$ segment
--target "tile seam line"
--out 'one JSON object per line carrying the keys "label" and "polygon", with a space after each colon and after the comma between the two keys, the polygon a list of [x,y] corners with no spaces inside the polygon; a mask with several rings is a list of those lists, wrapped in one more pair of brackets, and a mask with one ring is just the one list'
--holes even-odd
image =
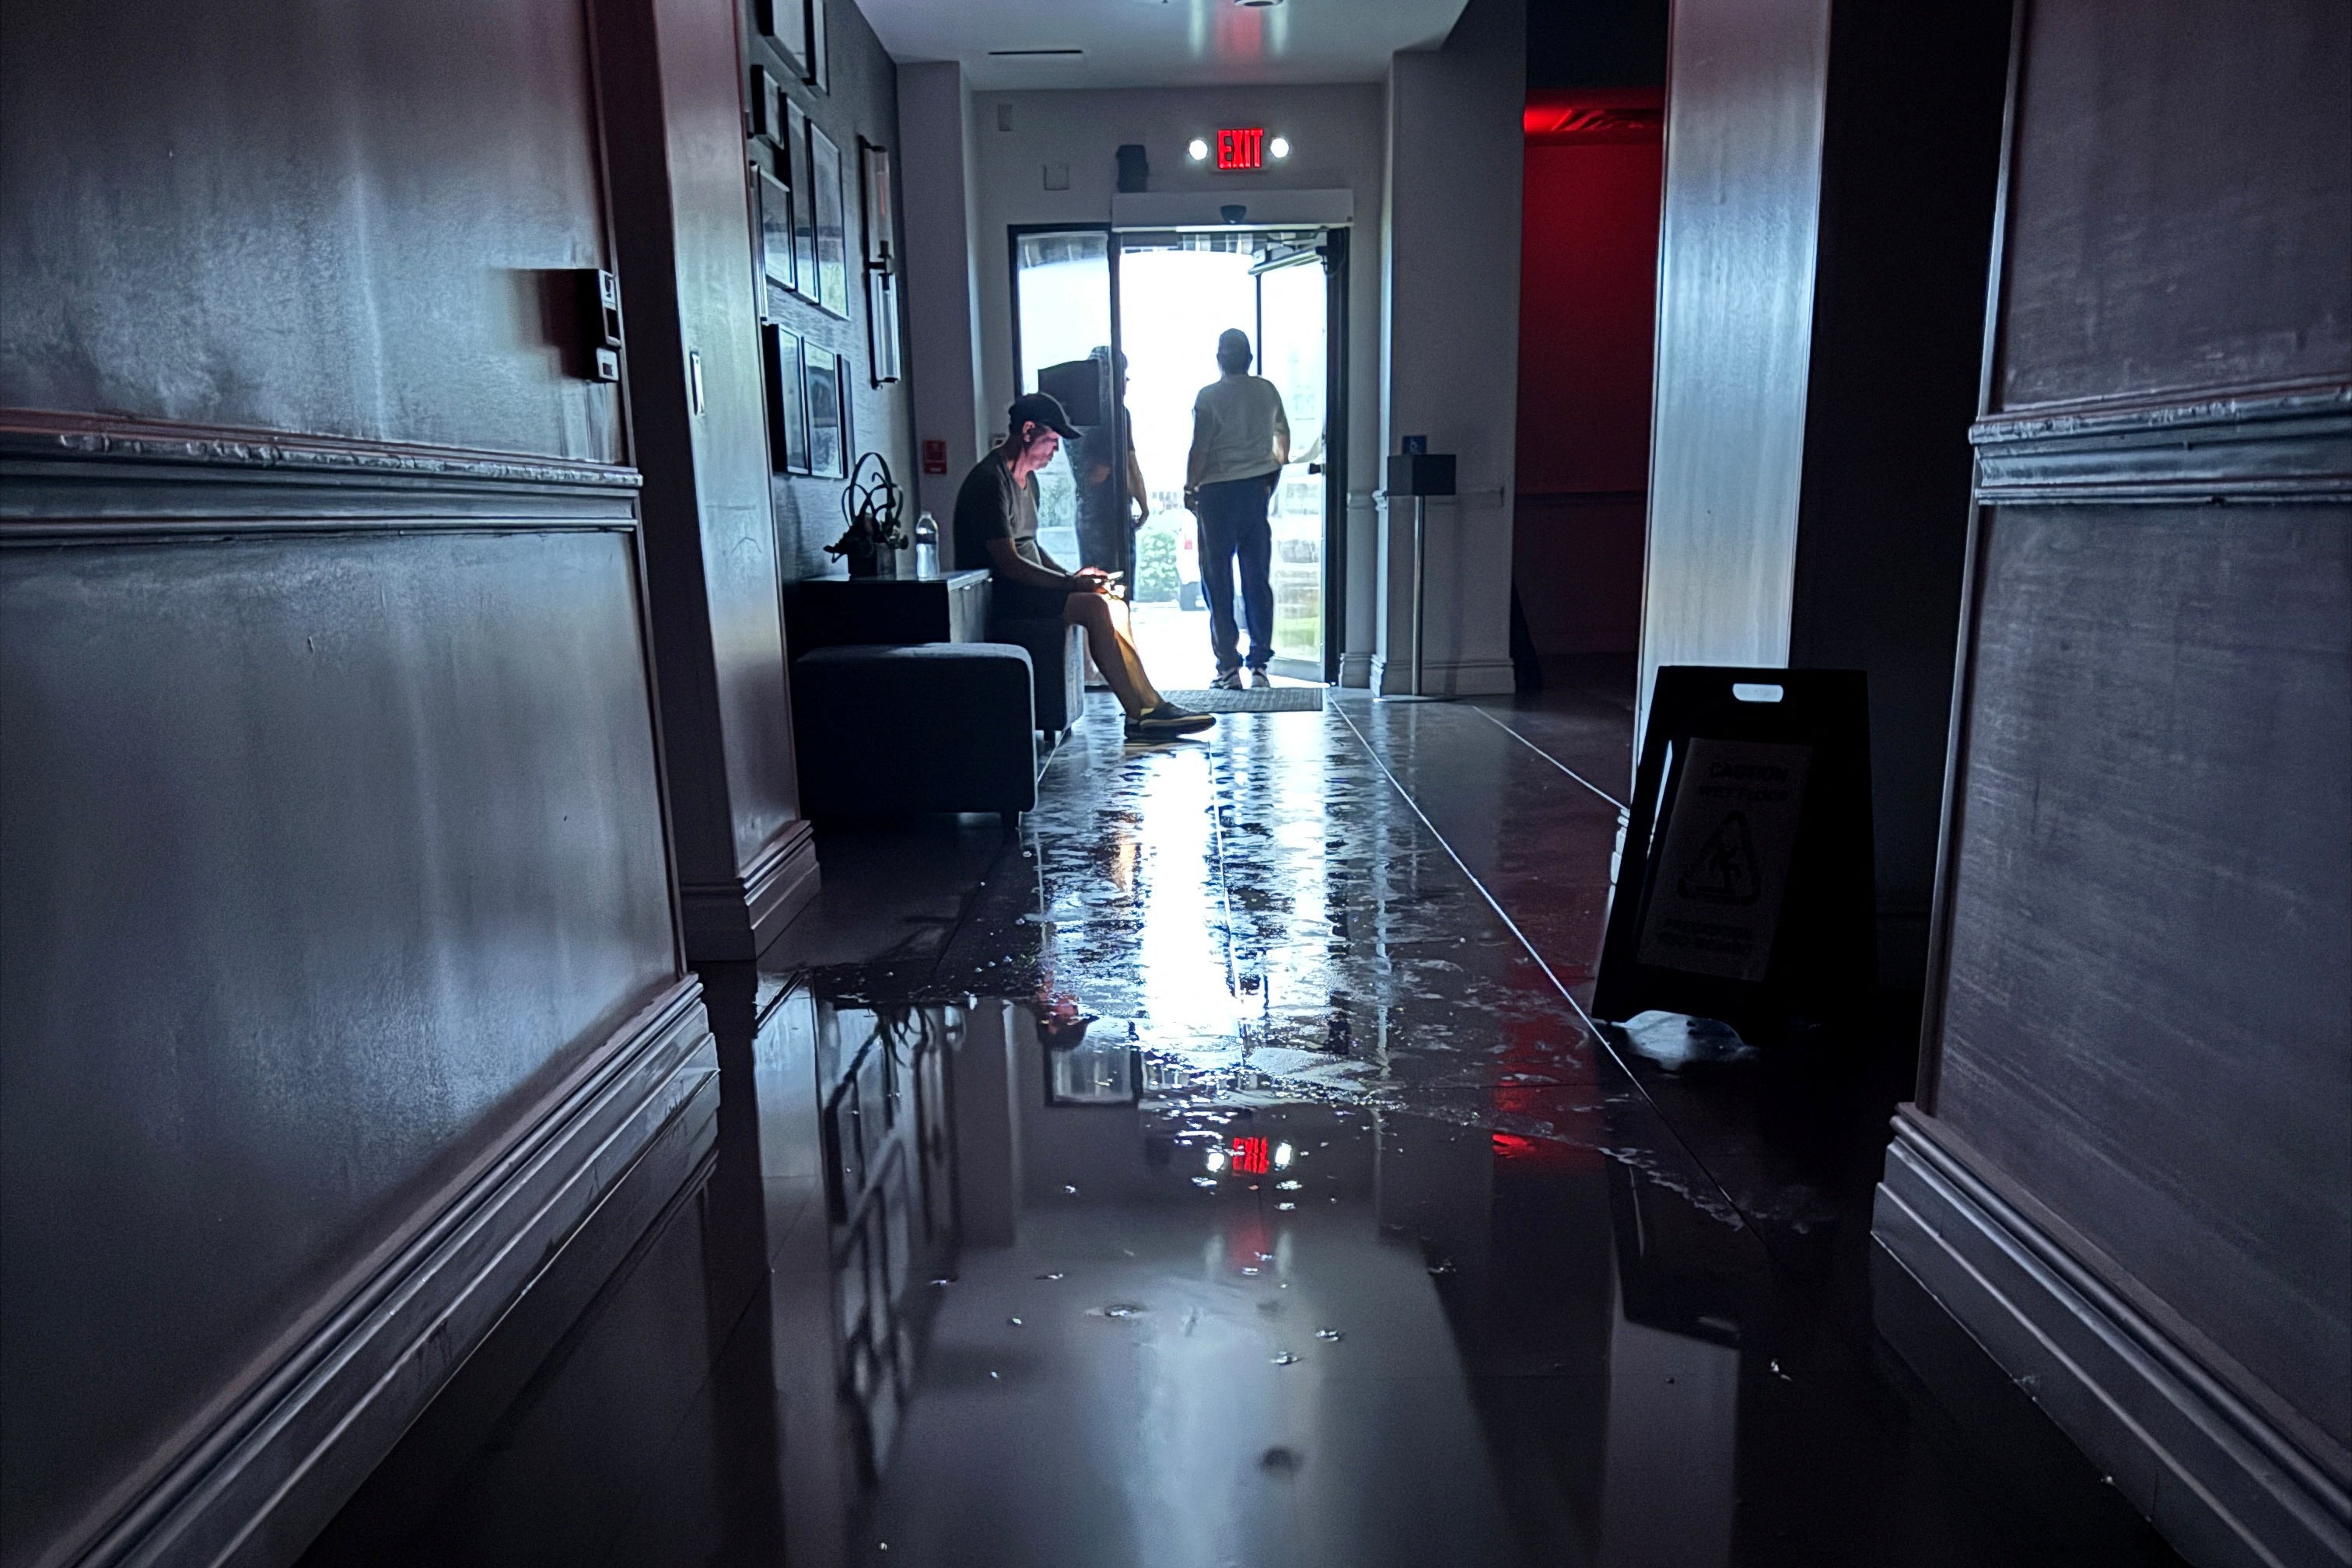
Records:
{"label": "tile seam line", "polygon": [[1612,796],[1567,765],[1517,730],[1507,724],[1485,707],[1473,703],[1467,705],[1570,778],[1616,808],[1622,815],[1630,810],[1630,804]]}
{"label": "tile seam line", "polygon": [[1473,872],[1445,836],[1434,825],[1348,712],[1334,705],[1334,710],[1405,804],[1459,868],[1582,1022],[1594,1041],[1606,1051],[1658,1120],[1659,1125],[1713,1187],[1726,1205],[1751,1233],[1762,1238],[1755,1222],[1723,1186],[1721,1181],[1694,1150],[1591,1016],[1564,984],[1483,880]]}

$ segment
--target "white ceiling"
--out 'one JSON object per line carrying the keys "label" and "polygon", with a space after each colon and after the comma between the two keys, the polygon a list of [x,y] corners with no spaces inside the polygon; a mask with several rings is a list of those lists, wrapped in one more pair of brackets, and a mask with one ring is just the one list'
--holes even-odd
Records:
{"label": "white ceiling", "polygon": [[[984,90],[1054,88],[1238,85],[1373,80],[1384,76],[1392,52],[1442,43],[1464,8],[1465,0],[1286,0],[1259,8],[1228,0],[859,0],[860,8],[895,58],[903,61],[958,59],[973,87]],[[1082,49],[1079,58],[1005,55],[995,51]]]}

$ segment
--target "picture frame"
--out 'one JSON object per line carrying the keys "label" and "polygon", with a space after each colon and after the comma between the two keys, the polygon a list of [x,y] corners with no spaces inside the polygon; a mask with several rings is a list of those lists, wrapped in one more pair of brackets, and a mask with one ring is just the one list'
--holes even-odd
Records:
{"label": "picture frame", "polygon": [[842,161],[838,146],[814,122],[810,123],[807,184],[815,228],[816,291],[814,298],[821,310],[845,320],[849,314],[847,238]]}
{"label": "picture frame", "polygon": [[793,76],[805,76],[808,25],[805,0],[758,0],[756,19],[761,37],[773,47]]}
{"label": "picture frame", "polygon": [[[792,195],[788,187],[765,167],[755,162],[751,166],[755,197],[755,241],[759,271],[763,280],[761,292],[764,308],[767,285],[772,284],[789,293],[794,289],[797,277]],[[761,314],[765,317],[769,312],[763,308]]]}
{"label": "picture frame", "polygon": [[748,106],[752,134],[773,142],[782,140],[787,132],[784,107],[787,100],[783,85],[764,65],[752,65]]}
{"label": "picture frame", "polygon": [[804,475],[810,472],[810,433],[804,379],[803,342],[798,335],[772,321],[762,325],[763,367],[767,384],[772,468],[778,472]]}
{"label": "picture frame", "polygon": [[813,477],[837,479],[845,478],[850,438],[846,389],[843,384],[841,355],[813,342],[803,342],[803,357],[809,425],[810,472]]}
{"label": "picture frame", "polygon": [[803,58],[801,61],[803,81],[817,93],[829,93],[829,31],[826,0],[803,0]]}
{"label": "picture frame", "polygon": [[792,165],[784,177],[799,191],[799,199],[793,205],[794,243],[796,264],[796,293],[814,303],[819,294],[815,219],[810,175],[812,129],[805,111],[798,103],[788,100],[786,111],[788,133],[786,142]]}
{"label": "picture frame", "polygon": [[866,269],[893,270],[894,215],[891,190],[891,156],[887,148],[858,138],[863,226],[863,258]]}
{"label": "picture frame", "polygon": [[875,269],[866,274],[868,310],[869,372],[872,383],[877,387],[899,381],[902,375],[898,302],[895,273]]}

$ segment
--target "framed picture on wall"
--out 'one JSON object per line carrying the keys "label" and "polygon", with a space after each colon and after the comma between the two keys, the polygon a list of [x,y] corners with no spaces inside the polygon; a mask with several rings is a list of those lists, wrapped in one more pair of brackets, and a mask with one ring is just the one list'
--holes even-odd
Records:
{"label": "framed picture on wall", "polygon": [[757,0],[757,21],[761,36],[774,47],[794,76],[805,75],[807,20],[804,0]]}
{"label": "framed picture on wall", "polygon": [[810,473],[810,426],[801,338],[778,324],[769,323],[762,326],[763,357],[769,415],[772,467],[778,471],[798,474]]}
{"label": "framed picture on wall", "polygon": [[872,382],[877,387],[901,379],[898,308],[895,274],[877,269],[866,274],[870,366]]}
{"label": "framed picture on wall", "polygon": [[890,270],[893,267],[894,218],[891,197],[891,161],[889,150],[859,138],[860,179],[863,214],[863,260],[866,269]]}
{"label": "framed picture on wall", "polygon": [[760,268],[765,284],[772,284],[789,292],[795,287],[796,270],[791,192],[769,169],[755,162],[751,167],[756,195],[757,237]]}
{"label": "framed picture on wall", "polygon": [[796,263],[796,292],[814,303],[819,298],[816,227],[810,166],[813,129],[799,104],[788,100],[786,109],[791,169],[785,177],[800,195],[793,205],[794,246]]}
{"label": "framed picture on wall", "polygon": [[820,478],[845,479],[849,441],[846,390],[843,384],[841,356],[813,342],[803,346],[811,475]]}
{"label": "framed picture on wall", "polygon": [[773,141],[782,141],[788,134],[784,109],[786,99],[782,83],[763,66],[753,65],[751,74],[749,107],[752,134]]}
{"label": "framed picture on wall", "polygon": [[826,0],[804,0],[803,16],[803,80],[818,93],[829,92],[829,61],[827,10]]}
{"label": "framed picture on wall", "polygon": [[849,313],[847,240],[842,163],[838,149],[821,128],[810,124],[807,187],[814,215],[817,275],[815,302],[829,313],[846,319]]}

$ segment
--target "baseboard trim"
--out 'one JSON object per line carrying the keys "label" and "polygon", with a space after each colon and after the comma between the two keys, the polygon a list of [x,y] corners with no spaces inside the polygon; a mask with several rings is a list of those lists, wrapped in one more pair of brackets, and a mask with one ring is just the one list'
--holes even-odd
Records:
{"label": "baseboard trim", "polygon": [[719,1067],[697,980],[679,980],[594,1051],[532,1121],[424,1230],[166,1470],[158,1482],[79,1548],[62,1542],[40,1560],[91,1568],[172,1563],[268,1568],[292,1562],[350,1497],[557,1252],[682,1111],[711,1089]]}
{"label": "baseboard trim", "polygon": [[818,889],[819,871],[811,823],[795,818],[735,879],[715,883],[685,883],[680,888],[685,942],[690,963],[751,961]]}
{"label": "baseboard trim", "polygon": [[[1430,661],[1423,667],[1423,688],[1425,694],[1449,697],[1508,694],[1517,689],[1517,668],[1508,658],[1490,660]],[[1412,691],[1412,674],[1411,659],[1392,659],[1374,654],[1368,670],[1368,684],[1380,695],[1403,695]]]}
{"label": "baseboard trim", "polygon": [[2339,1568],[2352,1562],[2352,1494],[2276,1426],[2237,1397],[2148,1317],[2106,1287],[1983,1180],[1908,1106],[1899,1112],[1874,1209],[1874,1240],[1915,1277],[2184,1555],[2205,1568]]}
{"label": "baseboard trim", "polygon": [[1339,663],[1339,685],[1345,688],[1362,689],[1370,686],[1374,657],[1367,652],[1342,652]]}

